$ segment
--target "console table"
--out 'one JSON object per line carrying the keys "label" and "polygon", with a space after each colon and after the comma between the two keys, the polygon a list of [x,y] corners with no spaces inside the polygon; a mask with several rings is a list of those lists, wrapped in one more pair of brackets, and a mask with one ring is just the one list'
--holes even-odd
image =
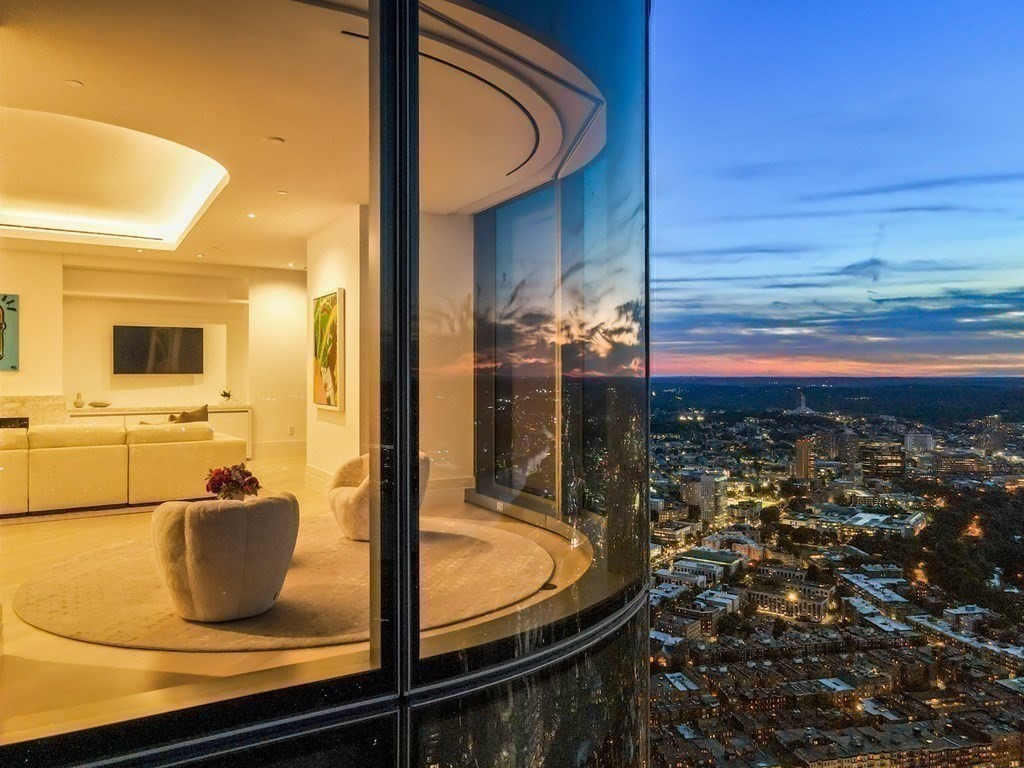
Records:
{"label": "console table", "polygon": [[[97,408],[86,406],[82,408],[68,408],[68,414],[72,423],[85,424],[109,424],[125,426],[135,425],[142,421],[166,421],[168,416],[195,409],[194,405],[174,407],[152,407],[144,406],[119,408],[115,407]],[[227,405],[209,405],[209,421],[215,432],[241,438],[246,441],[246,459],[252,459],[252,431],[251,427],[252,409],[249,405],[225,404]]]}

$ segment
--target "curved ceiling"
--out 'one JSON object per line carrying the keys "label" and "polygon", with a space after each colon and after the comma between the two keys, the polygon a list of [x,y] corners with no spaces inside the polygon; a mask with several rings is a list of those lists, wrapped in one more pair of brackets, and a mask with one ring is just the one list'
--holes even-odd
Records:
{"label": "curved ceiling", "polygon": [[124,128],[70,116],[0,106],[0,232],[31,239],[133,246],[173,251],[228,181],[228,173],[219,163],[192,149],[167,140]]}
{"label": "curved ceiling", "polygon": [[[138,0],[127,5],[119,0],[23,0],[8,9],[0,35],[0,133],[10,136],[0,142],[0,218],[9,207],[27,221],[79,216],[82,224],[127,225],[114,233],[160,237],[162,245],[141,246],[134,237],[117,240],[50,234],[18,246],[116,256],[171,247],[180,258],[278,267],[304,264],[306,237],[338,215],[340,205],[365,204],[369,196],[369,79],[366,11],[353,4],[329,9],[287,0]],[[421,204],[426,211],[469,213],[522,192],[591,157],[603,145],[602,100],[593,84],[561,57],[526,36],[450,3],[433,2],[424,7],[421,42]],[[229,183],[217,182],[195,160],[202,157],[228,173]],[[35,141],[27,122],[43,123],[50,141]]]}

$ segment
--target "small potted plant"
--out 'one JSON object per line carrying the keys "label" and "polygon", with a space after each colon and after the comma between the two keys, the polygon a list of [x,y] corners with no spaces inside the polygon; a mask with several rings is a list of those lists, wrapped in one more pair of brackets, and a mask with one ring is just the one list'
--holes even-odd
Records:
{"label": "small potted plant", "polygon": [[223,402],[226,403],[230,402],[233,393],[229,390],[225,389],[220,394]]}
{"label": "small potted plant", "polygon": [[245,496],[255,496],[261,490],[261,486],[257,478],[242,463],[234,466],[211,469],[207,477],[206,490],[221,499],[243,500]]}

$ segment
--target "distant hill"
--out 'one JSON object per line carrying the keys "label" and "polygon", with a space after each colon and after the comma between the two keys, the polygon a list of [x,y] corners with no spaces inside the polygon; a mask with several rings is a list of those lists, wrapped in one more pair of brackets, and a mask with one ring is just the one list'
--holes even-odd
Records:
{"label": "distant hill", "polygon": [[1024,379],[1016,378],[723,378],[699,377],[656,377],[651,380],[652,391],[658,394],[674,388],[683,400],[669,402],[656,396],[653,404],[655,415],[660,411],[691,407],[701,409],[756,413],[776,409],[792,409],[798,405],[798,390],[804,390],[808,407],[820,412],[835,411],[852,415],[893,415],[943,427],[997,413],[1007,421],[1024,421]]}

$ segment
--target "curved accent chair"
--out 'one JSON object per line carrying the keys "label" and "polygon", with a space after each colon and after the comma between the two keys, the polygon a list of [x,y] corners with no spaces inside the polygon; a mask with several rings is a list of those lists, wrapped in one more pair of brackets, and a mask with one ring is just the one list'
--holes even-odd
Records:
{"label": "curved accent chair", "polygon": [[177,613],[184,619],[202,622],[224,622],[256,616],[272,608],[283,585],[294,551],[299,526],[299,504],[293,495],[284,493],[246,500],[171,501],[162,504],[152,513],[151,530],[159,573]]}
{"label": "curved accent chair", "polygon": [[[328,496],[332,512],[344,536],[355,541],[369,541],[370,488],[369,465],[369,453],[343,463],[337,471],[332,481]],[[419,504],[422,505],[429,477],[431,464],[429,457],[425,453],[419,452],[419,480],[418,484]]]}

